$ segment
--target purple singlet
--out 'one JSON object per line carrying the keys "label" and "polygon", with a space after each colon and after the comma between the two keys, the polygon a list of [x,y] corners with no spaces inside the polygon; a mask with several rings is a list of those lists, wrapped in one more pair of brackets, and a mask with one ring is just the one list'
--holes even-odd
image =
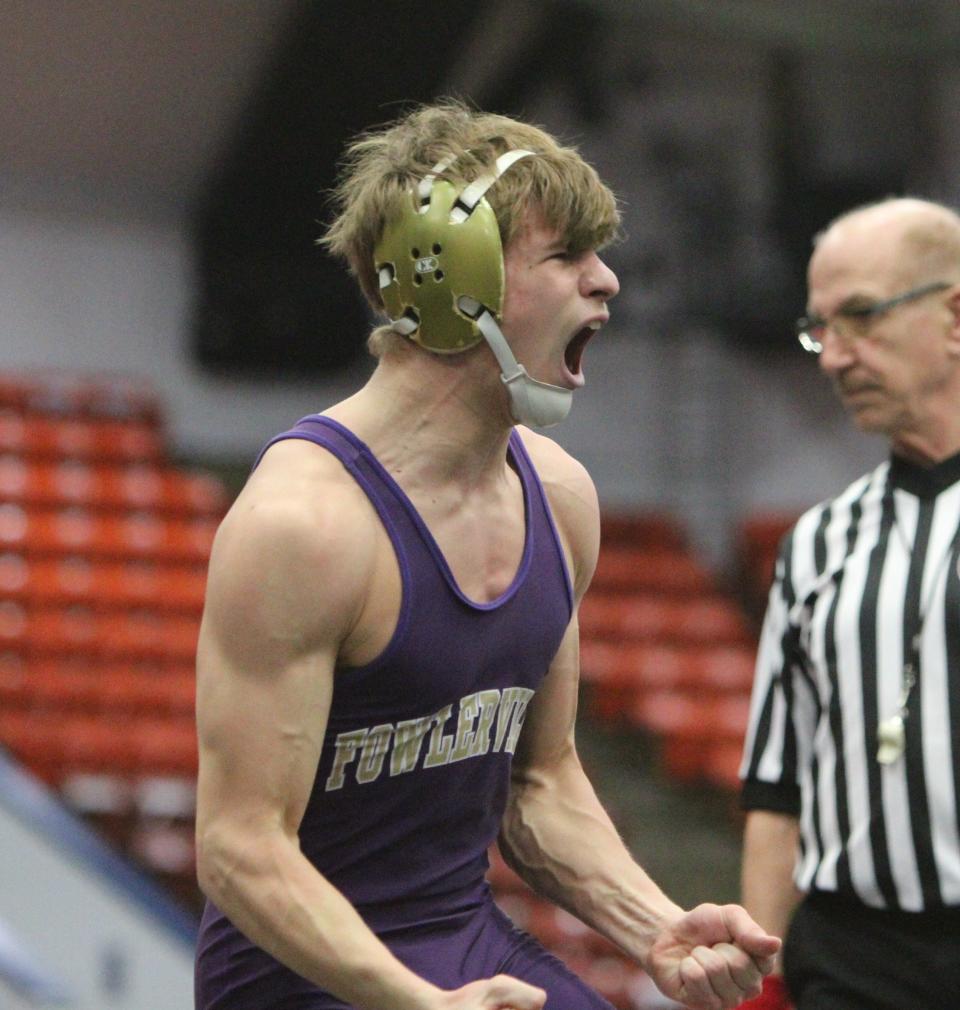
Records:
{"label": "purple singlet", "polygon": [[[516,431],[510,437],[509,458],[521,481],[525,505],[525,548],[514,581],[496,601],[479,605],[462,595],[433,537],[402,490],[361,441],[332,419],[312,414],[272,441],[301,437],[333,452],[367,494],[392,541],[402,577],[402,599],[396,631],[382,655],[365,667],[336,669],[331,713],[312,793],[299,832],[303,854],[353,903],[370,927],[398,953],[411,936],[463,925],[490,913],[492,902],[486,881],[487,849],[496,837],[507,797],[511,761],[528,704],[553,659],[574,609],[570,579],[542,486]],[[209,902],[202,921],[197,960],[197,1010],[232,1010],[343,1006],[252,944]],[[450,988],[472,979],[445,976],[440,966],[436,982]]]}

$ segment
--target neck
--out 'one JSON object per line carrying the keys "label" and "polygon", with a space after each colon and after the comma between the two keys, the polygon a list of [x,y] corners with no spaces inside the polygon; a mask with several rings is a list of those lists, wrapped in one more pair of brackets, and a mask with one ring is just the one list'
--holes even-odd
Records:
{"label": "neck", "polygon": [[494,357],[484,344],[470,351],[444,358],[410,346],[389,352],[378,364],[374,374],[362,389],[326,412],[355,432],[391,472],[405,474],[408,479],[443,484],[475,484],[502,473],[506,458],[507,443],[513,424],[509,414],[508,401]]}
{"label": "neck", "polygon": [[899,433],[891,439],[891,448],[894,453],[908,461],[921,466],[932,467],[960,452],[960,413],[955,406],[943,417],[937,418],[935,422],[915,430]]}

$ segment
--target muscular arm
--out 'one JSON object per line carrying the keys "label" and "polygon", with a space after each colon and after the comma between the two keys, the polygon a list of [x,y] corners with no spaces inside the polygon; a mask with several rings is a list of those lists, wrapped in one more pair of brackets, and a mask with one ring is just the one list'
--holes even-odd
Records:
{"label": "muscular arm", "polygon": [[[666,993],[693,1006],[719,1010],[758,992],[760,975],[769,970],[780,943],[762,932],[738,906],[701,906],[687,914],[670,900],[630,855],[584,773],[577,754],[574,735],[579,673],[579,635],[575,617],[541,688],[530,705],[514,761],[510,797],[499,841],[506,860],[530,885],[582,919],[642,963]],[[599,536],[598,511],[592,485],[576,464],[569,465],[549,453],[537,460],[569,552],[578,601],[585,591],[595,565]]]}
{"label": "muscular arm", "polygon": [[761,976],[770,971],[780,942],[765,934],[739,906],[702,905],[686,913],[671,901],[630,855],[595,794],[577,758],[572,729],[576,691],[565,661],[572,653],[577,631],[573,624],[556,663],[528,711],[515,760],[510,799],[500,838],[504,858],[531,886],[583,920],[639,961],[667,995],[692,1007],[710,1010],[733,1007],[759,991]]}
{"label": "muscular arm", "polygon": [[535,890],[567,909],[643,962],[663,921],[681,912],[633,860],[585,774],[577,754],[574,737],[577,631],[573,622],[549,675],[531,705],[514,761],[510,801],[499,841],[505,859]]}
{"label": "muscular arm", "polygon": [[372,933],[346,899],[302,856],[297,831],[311,790],[328,715],[338,650],[358,625],[370,566],[371,529],[363,526],[363,502],[334,481],[302,488],[288,467],[274,466],[298,451],[279,446],[269,454],[221,527],[212,555],[207,598],[198,651],[198,723],[200,754],[197,824],[198,875],[205,893],[252,941],[298,973],[362,1010],[436,1010],[443,1007],[497,1007],[497,987],[510,989],[510,1005],[528,1010],[542,1004],[539,991],[511,980],[494,980],[446,994],[405,968]]}
{"label": "muscular arm", "polygon": [[794,885],[793,878],[799,835],[798,819],[792,815],[766,810],[752,810],[747,814],[744,835],[742,871],[742,902],[751,915],[765,930],[779,936],[784,935],[795,907],[802,895]]}

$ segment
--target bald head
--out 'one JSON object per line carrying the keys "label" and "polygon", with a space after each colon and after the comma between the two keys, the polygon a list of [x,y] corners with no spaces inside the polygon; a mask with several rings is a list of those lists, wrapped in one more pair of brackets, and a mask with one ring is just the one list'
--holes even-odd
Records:
{"label": "bald head", "polygon": [[960,215],[948,207],[923,199],[908,197],[890,199],[856,208],[835,219],[814,241],[814,260],[821,253],[832,251],[834,247],[855,245],[864,250],[869,249],[878,269],[906,284],[918,283],[932,278],[960,282]]}
{"label": "bald head", "polygon": [[833,381],[841,399],[862,430],[888,435],[896,452],[923,463],[934,462],[960,450],[960,216],[945,206],[915,198],[896,198],[856,208],[836,219],[816,240],[808,271],[808,316],[819,319],[820,367]]}

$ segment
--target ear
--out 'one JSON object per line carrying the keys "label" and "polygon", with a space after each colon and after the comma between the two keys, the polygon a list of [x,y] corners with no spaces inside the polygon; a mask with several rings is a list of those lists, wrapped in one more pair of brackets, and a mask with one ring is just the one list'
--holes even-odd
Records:
{"label": "ear", "polygon": [[950,291],[947,300],[947,305],[952,317],[947,337],[947,349],[949,354],[954,357],[960,359],[960,284],[956,284]]}

